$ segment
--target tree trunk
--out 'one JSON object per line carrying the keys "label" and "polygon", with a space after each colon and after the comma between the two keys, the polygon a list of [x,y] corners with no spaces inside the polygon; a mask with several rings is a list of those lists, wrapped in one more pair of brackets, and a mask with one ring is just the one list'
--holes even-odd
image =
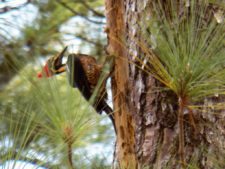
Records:
{"label": "tree trunk", "polygon": [[[141,34],[141,30],[145,29],[146,22],[150,21],[151,17],[151,13],[150,0],[145,0],[141,1],[135,0],[106,0],[106,12],[108,40],[107,52],[111,55],[115,56],[115,61],[113,81],[113,92],[114,100],[115,120],[117,132],[117,159],[119,164],[126,168],[152,168],[156,169],[169,168],[181,168],[181,164],[178,150],[179,145],[178,126],[178,100],[172,92],[161,91],[157,91],[156,88],[162,85],[149,74],[143,71],[145,61],[141,64],[137,62],[137,58],[145,58],[145,53],[138,42],[142,42]],[[189,123],[189,115],[184,113],[184,156],[187,163],[190,167],[204,169],[225,168],[225,129],[224,122],[225,112],[218,113],[212,110],[206,109],[203,113],[193,112],[199,135],[195,136],[193,128]],[[216,100],[215,98],[206,100],[206,105]]]}
{"label": "tree trunk", "polygon": [[135,142],[133,120],[128,106],[129,100],[127,96],[128,89],[128,82],[129,78],[128,66],[127,54],[125,48],[126,44],[125,43],[125,34],[124,15],[125,17],[123,0],[112,0],[106,1],[106,6],[107,26],[106,30],[108,34],[108,41],[107,52],[111,55],[115,57],[114,68],[114,74],[112,78],[113,90],[113,96],[115,124],[117,132],[117,138],[116,149],[119,151],[116,151],[117,158],[119,162],[119,167],[124,168],[135,169],[137,165],[134,149],[134,144]]}

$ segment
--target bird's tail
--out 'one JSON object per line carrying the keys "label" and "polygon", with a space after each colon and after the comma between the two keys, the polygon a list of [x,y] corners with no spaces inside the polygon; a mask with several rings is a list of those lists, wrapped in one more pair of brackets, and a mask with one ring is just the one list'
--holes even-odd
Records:
{"label": "bird's tail", "polygon": [[104,108],[103,106],[103,112],[104,110],[106,114],[109,115],[113,115],[113,111],[111,107],[107,104],[106,103]]}
{"label": "bird's tail", "polygon": [[[101,114],[102,110],[103,111],[107,114],[111,121],[113,125],[115,133],[117,133],[116,130],[115,124],[114,113],[111,107],[104,101],[102,102],[101,103],[101,107],[100,105],[101,109],[96,111]],[[105,106],[102,106],[103,105]]]}

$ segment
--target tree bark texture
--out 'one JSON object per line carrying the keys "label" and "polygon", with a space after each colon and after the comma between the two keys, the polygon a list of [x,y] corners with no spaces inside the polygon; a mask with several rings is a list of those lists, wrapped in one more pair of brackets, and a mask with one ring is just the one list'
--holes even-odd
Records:
{"label": "tree bark texture", "polygon": [[[139,42],[143,40],[141,36],[141,30],[147,29],[147,22],[151,20],[151,0],[106,0],[106,9],[108,41],[108,53],[115,56],[115,64],[113,82],[113,89],[115,117],[117,132],[117,158],[119,162],[126,161],[125,165],[129,165],[131,161],[135,161],[131,166],[140,169],[144,167],[158,169],[167,168],[172,169],[181,168],[178,148],[179,143],[178,128],[178,99],[172,92],[156,90],[162,85],[149,74],[143,71],[145,62],[145,54]],[[225,113],[224,111],[217,112],[211,109],[205,109],[199,112],[193,111],[198,134],[195,134],[194,130],[189,121],[189,117],[188,113],[184,114],[184,154],[187,164],[191,167],[204,169],[225,168],[225,127],[224,123]],[[217,98],[205,99],[205,104],[211,104],[219,99]],[[142,64],[136,60],[143,60]]]}
{"label": "tree bark texture", "polygon": [[126,49],[125,36],[125,32],[124,15],[125,17],[124,8],[124,0],[106,0],[105,3],[106,8],[107,26],[106,31],[108,34],[108,42],[107,51],[110,55],[115,57],[114,60],[114,74],[112,78],[113,96],[115,124],[117,132],[116,153],[116,158],[118,161],[119,167],[125,169],[135,169],[137,165],[134,149],[135,138],[134,135],[134,125],[132,117],[128,106],[129,100],[127,96],[128,89],[128,63]]}

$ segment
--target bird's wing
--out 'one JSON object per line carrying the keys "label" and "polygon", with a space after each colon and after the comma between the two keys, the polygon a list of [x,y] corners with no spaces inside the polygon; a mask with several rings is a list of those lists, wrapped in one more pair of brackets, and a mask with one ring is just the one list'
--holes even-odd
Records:
{"label": "bird's wing", "polygon": [[87,100],[89,100],[91,98],[92,92],[91,94],[91,89],[89,84],[84,70],[81,62],[79,58],[74,54],[70,54],[68,57],[67,64],[68,74],[69,82],[72,87],[74,87],[78,88],[85,98]]}

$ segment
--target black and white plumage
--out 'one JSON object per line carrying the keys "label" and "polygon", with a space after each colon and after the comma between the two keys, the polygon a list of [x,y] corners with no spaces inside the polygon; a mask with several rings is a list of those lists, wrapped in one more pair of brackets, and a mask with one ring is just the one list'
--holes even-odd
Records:
{"label": "black and white plumage", "polygon": [[[66,64],[63,64],[62,61],[65,53],[67,49],[67,46],[59,55],[55,56],[52,57],[48,59],[43,69],[42,73],[39,73],[38,76],[39,78],[44,76],[46,77],[50,77],[64,72],[67,71],[69,80],[71,86],[78,89],[86,100],[90,101],[95,89],[99,82],[100,76],[102,72],[102,69],[103,65],[97,63],[96,59],[92,56],[83,54],[72,54],[68,55]],[[100,83],[100,88],[97,92],[96,96],[92,104],[93,108],[100,114],[104,111],[109,117],[111,120],[115,130],[115,125],[114,120],[113,111],[109,105],[107,104],[106,79],[105,79],[101,85]]]}

